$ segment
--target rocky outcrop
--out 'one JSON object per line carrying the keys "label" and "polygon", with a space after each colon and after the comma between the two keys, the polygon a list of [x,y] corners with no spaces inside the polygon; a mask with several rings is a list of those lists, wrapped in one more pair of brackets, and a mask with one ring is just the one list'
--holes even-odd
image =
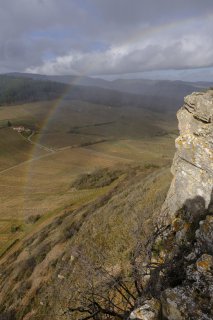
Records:
{"label": "rocky outcrop", "polygon": [[130,319],[137,319],[156,320],[160,319],[169,320],[213,320],[213,198],[212,194],[213,182],[213,89],[203,93],[194,93],[185,98],[183,107],[178,112],[178,116],[180,135],[176,140],[176,146],[177,150],[174,158],[172,167],[173,179],[161,213],[158,218],[157,235],[152,245],[150,263],[151,269],[148,283],[152,289],[148,291],[150,302],[153,295],[156,305],[160,303],[155,314],[152,305],[146,301],[137,309],[132,312]]}
{"label": "rocky outcrop", "polygon": [[177,151],[175,155],[171,171],[174,177],[166,200],[163,207],[161,218],[163,217],[165,223],[171,220],[178,209],[180,209],[187,200],[199,196],[203,198],[205,202],[205,206],[208,207],[212,196],[213,176],[213,90],[209,90],[204,93],[193,93],[185,98],[183,107],[179,110],[177,115],[179,123],[180,136],[176,140],[176,147]]}
{"label": "rocky outcrop", "polygon": [[177,150],[172,167],[172,172],[174,176],[172,183],[162,210],[161,222],[172,227],[166,237],[170,236],[171,247],[167,255],[174,256],[179,250],[179,260],[181,260],[181,272],[183,276],[179,284],[173,287],[169,287],[162,291],[160,299],[161,299],[163,319],[172,320],[186,320],[190,319],[205,320],[213,319],[213,212],[212,208],[213,168],[213,90],[210,90],[205,93],[195,93],[185,98],[184,106],[178,111],[178,115],[180,135],[176,140],[176,146]]}
{"label": "rocky outcrop", "polygon": [[[154,258],[153,270],[160,271],[155,279],[156,283],[159,283],[160,291],[152,290],[156,298],[146,301],[138,308],[131,313],[130,319],[145,320],[158,320],[162,319],[167,320],[213,320],[213,217],[209,209],[204,209],[203,214],[207,214],[204,219],[199,221],[197,226],[192,222],[187,222],[188,217],[182,212],[183,216],[179,213],[174,222],[166,232],[161,235],[161,249],[158,254],[158,259]],[[191,199],[192,203],[196,202],[199,198]],[[162,255],[164,258],[162,262]]]}
{"label": "rocky outcrop", "polygon": [[205,219],[200,221],[200,227],[195,232],[195,238],[193,239],[194,245],[191,242],[189,246],[188,254],[182,256],[182,259],[184,267],[182,271],[185,273],[184,278],[181,284],[173,288],[168,288],[161,293],[162,311],[164,318],[170,320],[186,320],[190,319],[207,320],[213,319],[213,257],[212,253],[213,245],[213,217],[208,215]]}

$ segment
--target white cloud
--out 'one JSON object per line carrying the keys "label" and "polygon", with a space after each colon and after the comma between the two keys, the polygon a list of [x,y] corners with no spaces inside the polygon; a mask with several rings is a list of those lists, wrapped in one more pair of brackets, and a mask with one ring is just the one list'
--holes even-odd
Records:
{"label": "white cloud", "polygon": [[[213,19],[210,17],[205,24],[203,19],[203,27],[200,28],[201,21],[193,21],[193,23],[165,27],[158,30],[150,28],[150,31],[142,32],[137,37],[133,37],[128,41],[124,41],[119,45],[114,45],[104,51],[95,51],[89,52],[71,51],[52,60],[44,62],[42,65],[31,67],[26,69],[27,72],[31,72],[49,74],[88,74],[92,75],[105,74],[118,74],[134,72],[141,72],[150,70],[171,69],[180,69],[197,68],[213,66],[213,39],[208,30],[213,29]],[[197,30],[196,34],[193,30]]]}
{"label": "white cloud", "polygon": [[213,66],[213,39],[212,35],[213,25],[213,0],[207,0],[157,0],[77,0],[21,0],[17,1],[8,0],[0,2],[0,71],[23,71],[50,74],[119,74],[141,72],[148,70],[198,68],[209,66]]}

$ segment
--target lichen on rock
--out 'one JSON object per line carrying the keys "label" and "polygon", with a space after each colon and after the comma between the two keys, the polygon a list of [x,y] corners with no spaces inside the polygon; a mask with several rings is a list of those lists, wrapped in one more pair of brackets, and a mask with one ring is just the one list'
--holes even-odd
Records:
{"label": "lichen on rock", "polygon": [[145,301],[142,306],[134,310],[130,315],[130,319],[133,320],[158,320],[160,315],[160,308],[161,310],[160,302],[156,299],[152,298],[152,299]]}
{"label": "lichen on rock", "polygon": [[209,222],[209,216],[207,216],[205,220],[201,223],[199,227],[195,232],[195,237],[188,247],[190,252],[187,256],[183,256],[182,258],[185,270],[185,275],[182,283],[172,288],[171,287],[164,290],[161,295],[161,300],[164,319],[173,320],[186,320],[190,319],[205,320],[213,319],[213,256],[211,253],[211,248],[207,246],[209,239],[206,235],[212,234],[211,242],[213,246],[213,233],[209,233],[209,228],[204,227]]}
{"label": "lichen on rock", "polygon": [[174,177],[160,216],[160,222],[165,225],[169,226],[173,241],[173,246],[168,253],[171,256],[176,254],[174,247],[181,253],[181,249],[185,247],[185,251],[180,255],[182,268],[180,272],[184,272],[184,276],[178,284],[174,286],[169,286],[161,291],[161,299],[163,318],[170,320],[189,320],[187,319],[208,320],[213,319],[213,198],[212,194],[213,182],[213,89],[206,92],[200,93],[194,93],[185,98],[183,107],[178,111],[178,115],[180,135],[176,140],[176,152],[171,170]]}
{"label": "lichen on rock", "polygon": [[176,140],[176,152],[171,170],[174,177],[172,183],[162,210],[162,216],[165,221],[171,220],[178,209],[181,208],[187,199],[192,199],[197,196],[204,198],[206,209],[211,201],[212,194],[213,178],[213,90],[208,90],[207,92],[193,93],[185,98],[183,107],[178,111],[177,115],[179,123],[180,136]]}

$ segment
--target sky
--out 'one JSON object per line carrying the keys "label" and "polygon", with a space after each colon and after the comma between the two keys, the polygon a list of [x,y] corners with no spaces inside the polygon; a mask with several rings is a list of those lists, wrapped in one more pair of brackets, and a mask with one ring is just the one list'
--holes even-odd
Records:
{"label": "sky", "polygon": [[213,0],[0,0],[0,73],[14,72],[24,72],[54,75],[72,75],[101,77],[106,79],[123,78],[177,79],[195,81],[213,81]]}

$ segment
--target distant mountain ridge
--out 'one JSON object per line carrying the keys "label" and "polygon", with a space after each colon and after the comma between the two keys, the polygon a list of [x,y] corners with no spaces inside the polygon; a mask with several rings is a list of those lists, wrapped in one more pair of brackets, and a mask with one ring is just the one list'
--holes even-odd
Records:
{"label": "distant mountain ridge", "polygon": [[68,84],[72,84],[84,86],[91,86],[96,87],[129,93],[143,95],[173,98],[179,100],[179,104],[182,100],[183,102],[183,97],[195,91],[196,92],[209,87],[213,86],[213,83],[209,82],[192,82],[176,80],[175,81],[167,80],[160,80],[138,79],[118,79],[111,81],[106,80],[99,78],[94,78],[85,76],[63,75],[56,75],[52,76],[50,75],[46,75],[22,73],[10,73],[7,75],[22,77],[31,78],[37,80],[48,80]]}
{"label": "distant mountain ridge", "polygon": [[121,107],[130,106],[148,109],[152,111],[163,112],[170,112],[174,115],[179,106],[183,104],[183,97],[196,91],[201,91],[213,84],[206,82],[199,82],[195,83],[180,81],[158,80],[134,79],[120,79],[109,81],[103,79],[87,77],[85,76],[81,77],[72,75],[56,76],[22,73],[8,73],[10,74],[0,75],[0,104],[11,104],[50,100],[62,97],[67,100],[71,100],[86,101],[97,104],[104,104],[113,107]]}
{"label": "distant mountain ridge", "polygon": [[68,85],[51,81],[44,80],[40,81],[41,80],[35,80],[31,78],[27,78],[14,76],[0,75],[0,105],[7,105],[20,104],[28,102],[51,100],[55,99],[59,96],[63,94],[65,90]]}
{"label": "distant mountain ridge", "polygon": [[174,113],[181,102],[175,97],[171,99],[170,97],[162,96],[157,99],[155,95],[148,94],[150,95],[135,94],[123,91],[118,91],[113,89],[87,85],[77,85],[75,81],[69,84],[55,81],[54,79],[50,80],[46,77],[40,76],[31,77],[27,75],[20,76],[17,74],[12,74],[8,75],[0,75],[0,105],[8,105],[21,104],[31,102],[51,100],[55,99],[85,101],[101,105],[107,105],[110,107],[134,107],[148,109],[159,112],[170,112]]}

